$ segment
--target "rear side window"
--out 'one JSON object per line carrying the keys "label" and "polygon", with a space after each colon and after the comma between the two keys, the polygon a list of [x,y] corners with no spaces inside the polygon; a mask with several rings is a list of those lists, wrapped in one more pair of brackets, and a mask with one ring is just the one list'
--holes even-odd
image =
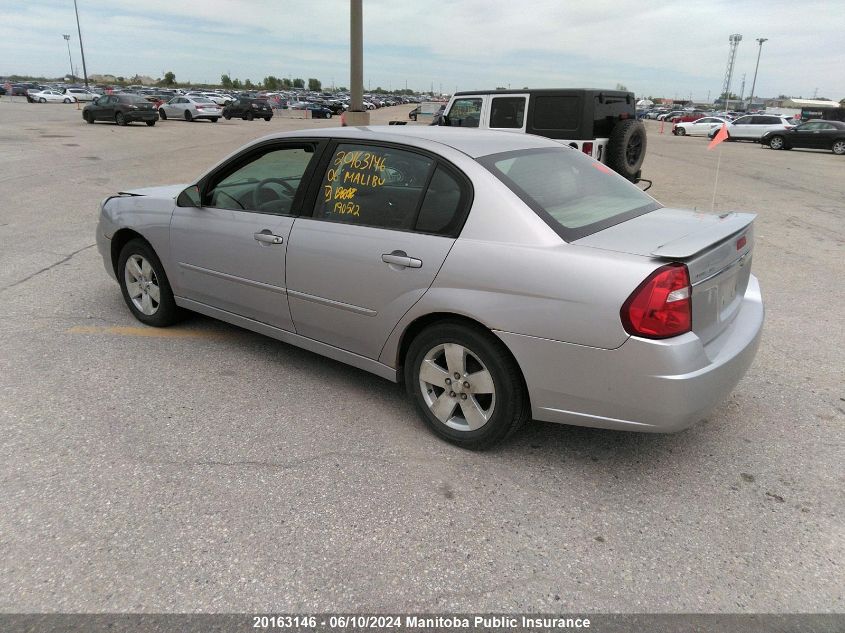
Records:
{"label": "rear side window", "polygon": [[661,207],[656,201],[606,166],[570,149],[558,148],[514,151],[484,157],[478,160],[528,205],[565,240],[572,241]]}
{"label": "rear side window", "polygon": [[463,222],[464,216],[462,212],[466,205],[464,191],[454,176],[440,165],[432,177],[416,221],[415,230],[420,232],[447,235],[456,234]]}
{"label": "rear side window", "polygon": [[410,152],[386,147],[351,144],[339,144],[331,159],[323,179],[314,215],[316,219],[390,229],[412,230],[415,225],[418,211],[434,162],[430,158]]}
{"label": "rear side window", "polygon": [[579,126],[581,113],[581,96],[536,96],[533,113],[533,128],[540,130],[577,130]]}
{"label": "rear side window", "polygon": [[339,144],[331,157],[322,181],[313,218],[379,228],[408,231],[447,236],[457,236],[465,220],[472,197],[472,188],[462,174],[428,156],[397,148],[359,144]]}
{"label": "rear side window", "polygon": [[521,129],[524,123],[525,107],[526,100],[525,97],[496,97],[491,100],[490,128],[509,129]]}

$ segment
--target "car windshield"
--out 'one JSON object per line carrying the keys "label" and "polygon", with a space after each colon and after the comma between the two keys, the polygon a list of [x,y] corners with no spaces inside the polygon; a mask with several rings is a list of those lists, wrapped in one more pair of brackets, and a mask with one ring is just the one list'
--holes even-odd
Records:
{"label": "car windshield", "polygon": [[484,157],[478,160],[533,209],[565,240],[572,241],[661,207],[659,203],[605,165],[569,148],[554,148],[512,151]]}

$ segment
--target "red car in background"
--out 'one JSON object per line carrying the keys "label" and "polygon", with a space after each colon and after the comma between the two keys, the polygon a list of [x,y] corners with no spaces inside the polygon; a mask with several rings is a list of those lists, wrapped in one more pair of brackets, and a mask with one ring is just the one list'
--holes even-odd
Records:
{"label": "red car in background", "polygon": [[679,116],[675,116],[671,119],[671,123],[691,122],[695,121],[707,115],[708,114],[704,112],[699,110],[693,110],[685,113]]}

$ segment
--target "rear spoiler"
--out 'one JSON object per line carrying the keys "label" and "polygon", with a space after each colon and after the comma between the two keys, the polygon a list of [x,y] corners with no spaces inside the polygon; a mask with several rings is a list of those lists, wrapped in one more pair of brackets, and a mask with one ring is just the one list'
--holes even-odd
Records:
{"label": "rear spoiler", "polygon": [[690,257],[707,248],[733,235],[741,232],[749,226],[756,219],[756,214],[748,213],[728,212],[719,216],[721,222],[715,226],[710,226],[671,241],[658,247],[650,253],[654,257],[670,259],[682,259]]}

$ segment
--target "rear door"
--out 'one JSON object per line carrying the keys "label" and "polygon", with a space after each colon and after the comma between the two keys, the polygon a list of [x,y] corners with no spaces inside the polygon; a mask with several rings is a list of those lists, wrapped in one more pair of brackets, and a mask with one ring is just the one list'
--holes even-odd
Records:
{"label": "rear door", "polygon": [[431,155],[396,146],[349,141],[333,146],[314,186],[315,204],[312,218],[298,218],[291,233],[287,259],[288,296],[296,333],[375,360],[389,335],[402,316],[421,298],[436,277],[463,223],[471,196],[470,183],[461,173]]}
{"label": "rear door", "polygon": [[757,125],[754,125],[753,119],[757,117],[755,117],[748,115],[736,119],[730,127],[729,131],[729,135],[734,138],[754,138],[761,128]]}

